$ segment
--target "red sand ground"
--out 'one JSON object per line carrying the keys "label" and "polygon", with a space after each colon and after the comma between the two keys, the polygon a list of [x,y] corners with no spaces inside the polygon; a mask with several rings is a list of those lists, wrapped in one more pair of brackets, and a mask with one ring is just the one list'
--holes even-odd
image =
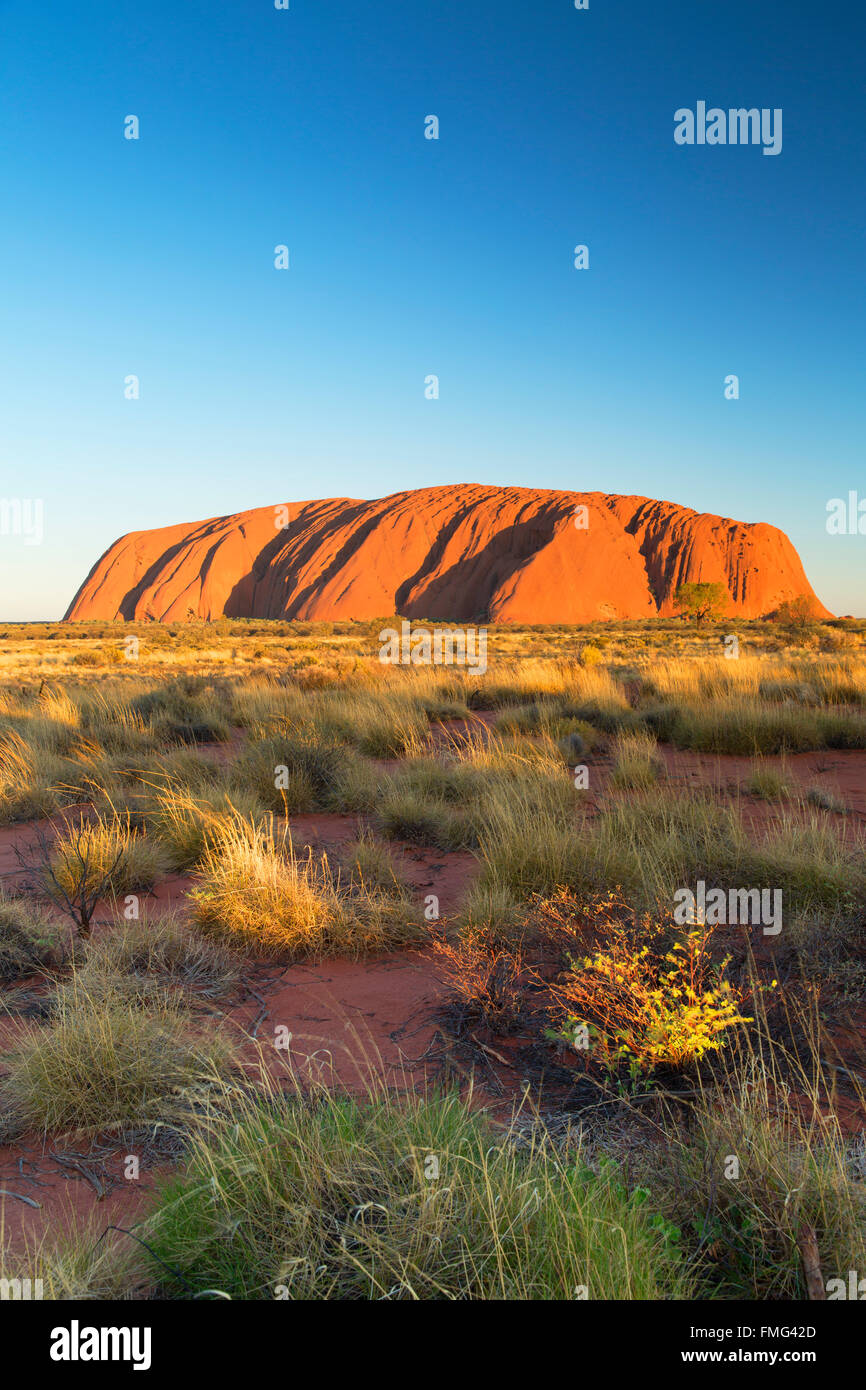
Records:
{"label": "red sand ground", "polygon": [[[94,1243],[108,1225],[132,1226],[147,1209],[158,1170],[142,1166],[138,1180],[125,1179],[123,1168],[126,1155],[114,1153],[95,1160],[91,1152],[78,1154],[31,1134],[12,1145],[0,1146],[0,1191],[16,1195],[0,1196],[0,1246],[15,1252],[34,1251],[46,1236],[51,1242],[62,1233],[86,1223],[92,1225]],[[15,1277],[16,1271],[5,1265],[2,1272],[5,1277]]]}
{"label": "red sand ground", "polygon": [[[782,773],[793,786],[804,792],[811,787],[818,787],[836,797],[847,809],[851,825],[861,825],[866,818],[866,750],[827,750],[816,752],[790,754],[782,758],[768,758],[763,761],[767,768]],[[747,803],[765,807],[773,803],[761,803],[747,793],[747,785],[756,761],[748,757],[694,753],[659,744],[669,778],[687,785],[707,786],[740,798],[741,808],[745,810]],[[839,816],[831,812],[838,826]]]}

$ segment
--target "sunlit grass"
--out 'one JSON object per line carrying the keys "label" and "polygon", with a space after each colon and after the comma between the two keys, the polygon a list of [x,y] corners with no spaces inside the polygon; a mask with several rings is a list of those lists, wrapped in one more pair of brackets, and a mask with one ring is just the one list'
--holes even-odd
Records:
{"label": "sunlit grass", "polygon": [[277,830],[272,821],[264,826],[236,820],[226,824],[204,854],[195,886],[190,894],[200,928],[233,945],[255,952],[283,957],[319,959],[337,955],[357,956],[415,940],[420,931],[409,903],[360,882],[344,883],[331,869],[326,856],[296,856],[289,833]]}

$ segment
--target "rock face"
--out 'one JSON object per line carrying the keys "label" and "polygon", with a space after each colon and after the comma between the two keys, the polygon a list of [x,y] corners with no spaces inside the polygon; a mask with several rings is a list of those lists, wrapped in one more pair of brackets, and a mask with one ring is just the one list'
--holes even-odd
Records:
{"label": "rock face", "polygon": [[314,620],[400,616],[471,623],[571,623],[672,614],[677,586],[689,581],[722,581],[730,593],[729,613],[755,618],[771,612],[782,600],[804,594],[814,599],[816,614],[830,616],[814,596],[794,547],[783,533],[771,525],[742,523],[642,497],[467,485],[456,485],[403,492],[371,502],[342,498],[273,507],[123,536],[98,560],[69,607],[66,619],[145,619],[173,622],[228,616]]}

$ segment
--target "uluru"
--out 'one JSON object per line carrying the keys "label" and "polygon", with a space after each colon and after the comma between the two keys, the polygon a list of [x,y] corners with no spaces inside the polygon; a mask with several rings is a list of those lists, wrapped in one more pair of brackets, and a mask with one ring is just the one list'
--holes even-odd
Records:
{"label": "uluru", "polygon": [[671,615],[678,586],[691,581],[721,581],[729,591],[729,614],[751,619],[768,615],[785,600],[807,595],[817,616],[831,616],[814,594],[795,548],[784,533],[768,523],[746,523],[639,496],[461,484],[405,491],[375,500],[340,498],[264,507],[201,521],[130,533],[120,538],[98,559],[68,608],[66,620],[113,619],[179,622],[230,617],[313,620],[370,619],[399,614],[408,618],[500,623],[574,623]]}

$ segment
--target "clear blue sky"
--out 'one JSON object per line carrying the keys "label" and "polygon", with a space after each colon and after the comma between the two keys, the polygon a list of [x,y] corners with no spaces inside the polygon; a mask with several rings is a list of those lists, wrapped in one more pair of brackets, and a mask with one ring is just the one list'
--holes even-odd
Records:
{"label": "clear blue sky", "polygon": [[[866,11],[853,1],[731,0],[725,4],[595,0],[582,12],[569,0],[300,0],[278,12],[270,0],[178,0],[130,4],[0,0],[0,497],[44,498],[45,543],[0,535],[0,619],[58,617],[96,557],[122,532],[284,501],[339,495],[370,497],[411,487],[461,481],[644,493],[747,521],[769,520],[789,533],[821,598],[836,611],[866,613],[866,537],[827,536],[826,500],[866,486],[864,459],[864,148]],[[674,145],[674,110],[697,104],[783,108],[783,150]],[[590,270],[573,269],[574,244],[590,246]],[[273,269],[276,244],[290,246],[291,270]],[[122,138],[126,115],[140,117],[140,141]],[[140,377],[141,400],[124,400],[124,377]],[[726,374],[740,376],[740,400],[723,398]],[[423,139],[427,114],[441,119],[439,142]],[[440,376],[440,400],[424,399],[424,378]]]}

